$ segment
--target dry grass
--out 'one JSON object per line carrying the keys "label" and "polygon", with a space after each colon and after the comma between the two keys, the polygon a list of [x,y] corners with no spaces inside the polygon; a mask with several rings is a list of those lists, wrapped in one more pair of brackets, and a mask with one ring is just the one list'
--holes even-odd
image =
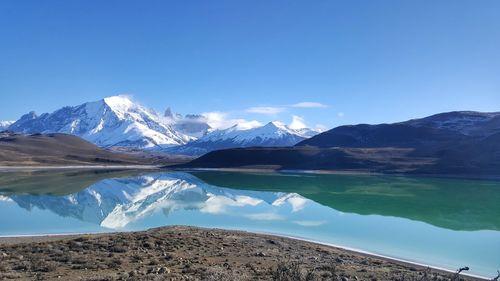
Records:
{"label": "dry grass", "polygon": [[[456,281],[450,274],[368,256],[307,242],[271,236],[232,231],[204,229],[188,227],[169,227],[143,232],[90,235],[65,238],[32,238],[30,242],[20,243],[3,243],[0,239],[0,280],[208,280],[274,280],[283,281],[342,280],[388,280],[411,281],[443,280]],[[475,280],[463,277],[459,280]]]}

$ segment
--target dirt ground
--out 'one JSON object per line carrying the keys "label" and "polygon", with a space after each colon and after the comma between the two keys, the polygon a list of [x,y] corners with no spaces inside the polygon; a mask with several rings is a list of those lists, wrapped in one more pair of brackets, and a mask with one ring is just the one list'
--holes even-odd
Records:
{"label": "dirt ground", "polygon": [[[0,238],[0,280],[222,280],[344,280],[457,280],[452,274],[327,246],[286,238],[245,232],[178,226],[174,226],[139,232],[48,237]],[[460,280],[479,280],[460,275]]]}

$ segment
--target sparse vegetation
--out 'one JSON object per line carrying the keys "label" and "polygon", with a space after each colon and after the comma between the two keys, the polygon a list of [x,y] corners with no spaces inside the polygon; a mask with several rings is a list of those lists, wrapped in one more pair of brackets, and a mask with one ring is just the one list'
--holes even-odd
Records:
{"label": "sparse vegetation", "polygon": [[452,274],[390,261],[312,243],[283,238],[232,231],[203,229],[190,227],[168,227],[143,232],[88,235],[76,237],[26,238],[33,240],[22,243],[18,240],[13,243],[6,243],[7,239],[0,240],[0,280],[117,280],[191,280],[222,281],[237,280],[318,281],[328,280],[343,281],[361,280],[424,281],[438,281],[475,280],[462,274],[455,274],[460,279],[454,279]]}

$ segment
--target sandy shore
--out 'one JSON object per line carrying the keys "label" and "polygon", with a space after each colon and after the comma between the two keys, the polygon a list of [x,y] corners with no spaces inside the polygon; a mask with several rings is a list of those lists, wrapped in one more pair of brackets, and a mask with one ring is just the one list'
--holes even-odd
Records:
{"label": "sandy shore", "polygon": [[[0,280],[181,280],[306,280],[306,275],[315,280],[453,280],[453,274],[412,264],[369,255],[315,243],[270,235],[235,231],[178,226],[172,226],[140,232],[54,236],[22,237],[0,238]],[[462,280],[481,280],[473,277],[461,276]]]}
{"label": "sandy shore", "polygon": [[148,170],[153,169],[159,169],[163,166],[155,165],[75,165],[59,166],[55,165],[53,166],[0,166],[0,172],[9,171],[17,171],[52,170],[82,170],[86,169],[91,170],[126,169]]}

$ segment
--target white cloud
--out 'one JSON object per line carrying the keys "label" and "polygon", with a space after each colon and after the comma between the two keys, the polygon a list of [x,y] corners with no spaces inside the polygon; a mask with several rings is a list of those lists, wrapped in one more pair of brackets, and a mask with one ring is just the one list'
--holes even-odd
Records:
{"label": "white cloud", "polygon": [[207,123],[213,128],[218,129],[225,129],[238,124],[238,128],[243,130],[258,127],[264,125],[258,121],[254,120],[236,119],[229,118],[229,113],[224,112],[213,111],[215,112],[208,112],[200,114],[205,118]]}
{"label": "white cloud", "polygon": [[258,213],[254,214],[249,214],[244,216],[252,220],[265,221],[273,221],[282,220],[286,219],[282,216],[278,214],[272,213]]}
{"label": "white cloud", "polygon": [[295,130],[298,129],[306,128],[307,127],[303,118],[299,116],[293,115],[292,117],[292,121],[289,126],[290,128]]}
{"label": "white cloud", "polygon": [[2,195],[0,195],[0,201],[8,202],[12,202],[14,201],[10,198]]}
{"label": "white cloud", "polygon": [[261,114],[268,115],[275,115],[277,114],[285,111],[285,108],[281,107],[252,107],[247,109],[246,108],[246,112],[251,113]]}
{"label": "white cloud", "polygon": [[318,226],[322,225],[326,223],[326,221],[315,221],[303,220],[299,220],[297,221],[293,221],[293,223],[294,223],[301,226],[311,227]]}
{"label": "white cloud", "polygon": [[328,106],[318,102],[298,102],[300,103],[293,104],[292,107],[303,108],[324,108],[328,107]]}
{"label": "white cloud", "polygon": [[339,112],[338,111],[337,116],[340,118],[344,117],[345,114],[343,112]]}
{"label": "white cloud", "polygon": [[227,213],[227,208],[232,207],[256,206],[262,203],[262,200],[246,196],[238,196],[234,198],[230,198],[225,196],[219,195],[221,196],[212,196],[206,201],[204,205],[200,210],[202,213],[219,214]]}
{"label": "white cloud", "polygon": [[293,213],[294,212],[297,212],[303,210],[307,202],[308,202],[307,199],[300,197],[293,197],[288,200],[288,202],[291,204]]}
{"label": "white cloud", "polygon": [[238,124],[238,129],[242,130],[246,130],[263,126],[264,125],[260,122],[256,120],[250,120],[250,121],[242,119],[233,119],[233,121],[236,121],[237,126]]}
{"label": "white cloud", "polygon": [[299,195],[295,193],[291,193],[279,198],[275,200],[272,204],[274,206],[281,206],[285,204],[285,203],[289,203],[292,207],[292,212],[297,212],[303,210],[308,200]]}
{"label": "white cloud", "polygon": [[323,132],[328,130],[329,128],[326,126],[322,124],[316,124],[315,129],[320,132]]}
{"label": "white cloud", "polygon": [[229,127],[228,123],[227,116],[228,114],[223,112],[219,112],[215,111],[216,112],[207,112],[200,114],[206,118],[208,124],[212,127],[218,129],[224,127]]}

